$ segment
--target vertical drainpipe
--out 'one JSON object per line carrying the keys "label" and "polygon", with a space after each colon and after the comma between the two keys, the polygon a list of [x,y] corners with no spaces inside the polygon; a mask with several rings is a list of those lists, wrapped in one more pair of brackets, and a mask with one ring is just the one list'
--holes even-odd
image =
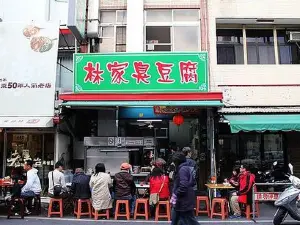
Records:
{"label": "vertical drainpipe", "polygon": [[[80,53],[87,53],[89,52],[88,47],[89,49],[89,45],[88,41],[83,41],[85,42],[81,42],[79,46],[80,50]],[[87,33],[88,18],[88,14],[89,0],[86,0],[86,11],[85,26],[85,33]],[[77,42],[76,38],[75,40],[75,44]],[[74,47],[77,49],[77,46]]]}
{"label": "vertical drainpipe", "polygon": [[51,16],[50,13],[51,15],[51,0],[46,0],[46,13],[45,17],[46,21],[49,21]]}
{"label": "vertical drainpipe", "polygon": [[[207,128],[208,146],[210,154],[210,176],[216,176],[216,157],[215,152],[216,154],[215,145],[215,127],[214,129],[215,121],[214,111],[212,108],[208,108],[207,111]],[[209,57],[210,53],[209,29],[208,10],[208,0],[200,0],[200,6],[201,18],[200,22],[201,26],[201,50],[203,51],[207,51]],[[209,66],[208,64],[209,75],[210,77],[211,71],[210,60],[208,60]],[[212,85],[211,80],[210,78],[209,81],[209,90]]]}
{"label": "vertical drainpipe", "polygon": [[3,150],[3,164],[2,177],[5,177],[6,173],[7,163],[8,154],[7,143],[7,130],[5,129],[3,129],[4,135]]}

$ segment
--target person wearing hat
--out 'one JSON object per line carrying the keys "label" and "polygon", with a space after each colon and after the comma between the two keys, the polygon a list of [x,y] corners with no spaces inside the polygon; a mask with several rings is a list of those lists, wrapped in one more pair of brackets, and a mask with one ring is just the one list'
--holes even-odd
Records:
{"label": "person wearing hat", "polygon": [[115,200],[129,200],[130,202],[130,211],[131,215],[133,215],[135,206],[135,202],[136,196],[135,197],[136,189],[136,188],[133,177],[130,173],[131,167],[131,165],[127,163],[122,163],[120,167],[120,172],[115,174],[114,178],[113,185],[114,196]]}
{"label": "person wearing hat", "polygon": [[255,176],[248,171],[247,170],[245,166],[241,165],[240,168],[240,172],[238,180],[239,185],[239,189],[240,190],[235,193],[233,193],[230,199],[230,205],[232,210],[234,214],[230,217],[233,218],[240,218],[241,216],[241,211],[239,203],[240,204],[252,204],[252,189],[253,185],[255,182]]}

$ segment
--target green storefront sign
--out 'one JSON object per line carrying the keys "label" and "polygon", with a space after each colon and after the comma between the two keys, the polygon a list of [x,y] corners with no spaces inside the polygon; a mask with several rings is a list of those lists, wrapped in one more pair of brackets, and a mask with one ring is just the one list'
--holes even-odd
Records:
{"label": "green storefront sign", "polygon": [[74,54],[74,93],[103,93],[107,92],[112,93],[166,92],[208,92],[208,56],[207,52],[193,53],[177,53],[173,52],[163,53],[145,53],[125,53],[103,54]]}

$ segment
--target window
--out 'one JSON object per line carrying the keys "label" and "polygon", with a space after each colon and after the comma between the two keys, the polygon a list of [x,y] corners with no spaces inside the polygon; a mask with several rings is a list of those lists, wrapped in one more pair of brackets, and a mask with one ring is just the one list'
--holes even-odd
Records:
{"label": "window", "polygon": [[200,51],[200,13],[198,9],[175,9],[173,10],[146,10],[146,27],[145,29],[146,35],[145,45],[146,51]]}
{"label": "window", "polygon": [[[287,39],[287,31],[281,28],[257,29],[244,27],[243,29],[217,29],[216,33],[217,39],[217,63],[220,64],[287,64],[300,64],[300,48],[297,44],[288,42]],[[276,38],[278,45],[278,52],[276,52],[275,43]]]}
{"label": "window", "polygon": [[294,43],[288,43],[287,38],[287,32],[284,30],[277,30],[277,38],[279,54],[279,63],[282,64],[300,64],[300,54],[299,47]]}
{"label": "window", "polygon": [[26,161],[30,158],[35,162],[35,167],[38,171],[38,175],[42,184],[42,188],[47,185],[48,175],[49,171],[53,170],[54,164],[54,133],[41,133],[37,131],[32,133],[7,133],[6,149],[7,153],[6,175],[10,175],[13,169],[17,167],[22,167]]}
{"label": "window", "polygon": [[272,168],[273,162],[277,161],[281,165],[285,164],[283,142],[283,138],[281,134],[275,133],[274,134],[268,133],[258,134],[260,133],[239,133],[237,134],[223,135],[219,135],[219,139],[223,139],[222,144],[219,144],[217,154],[220,159],[219,168],[219,172],[221,177],[226,177],[230,176],[233,168],[241,165],[245,165],[250,171],[255,172],[259,169],[260,170],[267,170]]}
{"label": "window", "polygon": [[146,35],[147,51],[171,51],[171,27],[169,26],[161,26],[157,27],[153,26],[150,26],[146,27]]}
{"label": "window", "polygon": [[243,34],[242,29],[220,29],[218,30],[217,31],[217,60],[218,64],[243,64],[244,62],[243,40]]}
{"label": "window", "polygon": [[65,57],[59,57],[57,63],[57,67],[56,74],[57,72],[56,86],[57,88],[61,88],[62,90],[62,92],[72,92],[73,88],[73,57],[71,56],[67,56]]}
{"label": "window", "polygon": [[247,29],[246,32],[247,48],[247,52],[248,64],[275,64],[275,58],[274,43],[273,30],[255,30]]}
{"label": "window", "polygon": [[116,52],[126,52],[126,26],[120,26],[116,28]]}
{"label": "window", "polygon": [[124,10],[114,10],[112,11],[100,11],[100,34],[101,38],[100,39],[99,52],[107,53],[112,52],[126,52],[126,30],[127,16],[127,12]]}

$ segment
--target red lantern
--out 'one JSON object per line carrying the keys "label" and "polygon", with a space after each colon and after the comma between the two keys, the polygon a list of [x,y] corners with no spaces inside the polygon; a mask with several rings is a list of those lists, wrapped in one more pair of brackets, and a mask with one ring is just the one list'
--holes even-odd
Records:
{"label": "red lantern", "polygon": [[173,123],[177,125],[178,126],[182,125],[184,121],[184,117],[180,114],[177,114],[173,116]]}

